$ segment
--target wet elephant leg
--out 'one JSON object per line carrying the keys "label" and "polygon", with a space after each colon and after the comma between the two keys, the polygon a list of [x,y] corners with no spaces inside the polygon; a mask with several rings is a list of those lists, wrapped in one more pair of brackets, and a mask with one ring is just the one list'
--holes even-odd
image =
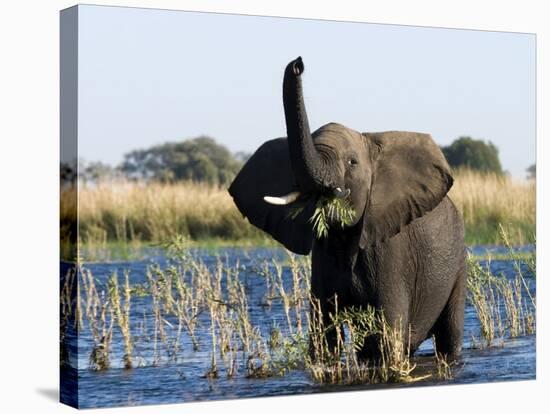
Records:
{"label": "wet elephant leg", "polygon": [[460,354],[462,347],[464,319],[464,315],[466,288],[466,270],[461,270],[458,275],[449,299],[442,312],[435,324],[433,330],[437,352],[443,354],[450,360],[456,359]]}
{"label": "wet elephant leg", "polygon": [[380,362],[383,352],[387,353],[392,351],[394,346],[402,346],[402,351],[407,353],[409,342],[409,319],[408,300],[398,299],[402,296],[398,294],[392,300],[377,308],[378,312],[382,313],[387,326],[385,330],[379,333],[367,337],[363,346],[359,353],[359,359],[372,362],[376,364]]}

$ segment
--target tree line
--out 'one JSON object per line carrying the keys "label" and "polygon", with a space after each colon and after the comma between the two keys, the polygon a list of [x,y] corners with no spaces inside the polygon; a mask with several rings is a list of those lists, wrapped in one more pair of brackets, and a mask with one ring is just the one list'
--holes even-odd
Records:
{"label": "tree line", "polygon": [[[219,144],[213,138],[205,136],[195,138],[177,142],[170,142],[158,145],[145,149],[135,150],[125,154],[122,163],[116,167],[100,162],[86,162],[81,160],[79,164],[79,176],[82,181],[97,182],[107,178],[120,177],[133,180],[172,182],[188,180],[222,186],[228,186],[250,155],[242,152],[232,153],[223,145]],[[451,168],[466,168],[486,173],[495,173],[500,175],[504,173],[499,158],[498,148],[492,143],[466,136],[461,136],[449,145],[441,148]],[[534,178],[536,174],[536,168],[534,164],[527,169],[528,178]]]}
{"label": "tree line", "polygon": [[79,170],[79,176],[82,180],[90,182],[97,182],[107,178],[122,177],[132,180],[138,180],[164,182],[191,181],[207,183],[211,185],[227,186],[238,172],[248,157],[245,153],[232,153],[224,146],[216,142],[213,138],[205,136],[199,137],[178,142],[170,142],[143,149],[135,150],[125,154],[122,163],[116,167],[100,162],[90,162],[80,161]]}

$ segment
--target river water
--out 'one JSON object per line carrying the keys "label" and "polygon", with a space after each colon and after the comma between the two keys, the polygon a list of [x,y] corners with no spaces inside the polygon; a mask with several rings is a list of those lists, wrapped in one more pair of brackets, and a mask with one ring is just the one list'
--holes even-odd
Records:
{"label": "river water", "polygon": [[[89,329],[81,329],[79,333],[69,332],[75,339],[75,349],[69,350],[71,368],[66,368],[67,380],[62,388],[65,399],[72,400],[81,408],[168,403],[324,392],[358,390],[386,387],[401,387],[536,379],[536,344],[535,335],[512,338],[506,337],[504,343],[479,349],[480,327],[474,308],[468,302],[465,317],[464,348],[461,360],[453,369],[453,378],[449,380],[436,380],[433,376],[423,381],[407,384],[320,385],[313,381],[305,369],[293,369],[285,375],[266,378],[247,378],[242,374],[230,379],[223,375],[216,379],[205,378],[211,359],[210,349],[193,350],[188,335],[182,335],[180,343],[181,354],[176,362],[167,358],[153,361],[153,343],[136,340],[135,353],[140,366],[129,370],[123,368],[124,346],[119,336],[115,336],[111,345],[110,369],[99,371],[91,370],[89,362],[94,342]],[[214,266],[220,256],[231,266],[239,262],[241,278],[245,284],[251,322],[267,333],[274,325],[284,326],[286,320],[282,305],[274,304],[269,308],[261,304],[266,290],[264,281],[257,273],[258,263],[266,259],[285,260],[285,251],[274,248],[256,248],[252,249],[221,249],[214,251],[196,251],[197,255],[209,266]],[[146,268],[153,262],[165,267],[166,260],[161,251],[151,250],[147,259],[104,263],[91,263],[84,265],[93,273],[98,289],[106,289],[108,280],[115,271],[121,276],[128,270],[131,284],[146,284]],[[135,327],[148,321],[151,305],[151,296],[132,296],[131,326]],[[417,364],[417,372],[429,371],[433,366],[433,352],[431,341],[426,341],[416,354],[413,361]],[[481,261],[483,266],[489,265],[494,274],[503,273],[511,279],[515,273],[513,262],[506,260]],[[209,328],[208,315],[200,315],[201,323],[197,331],[198,340],[209,343]],[[479,246],[470,249],[476,255],[504,253],[501,248]],[[525,272],[532,294],[536,294],[534,277]],[[285,266],[282,273],[286,283],[290,283],[290,270]],[[166,324],[176,324],[167,317]],[[530,245],[518,250],[531,250]]]}

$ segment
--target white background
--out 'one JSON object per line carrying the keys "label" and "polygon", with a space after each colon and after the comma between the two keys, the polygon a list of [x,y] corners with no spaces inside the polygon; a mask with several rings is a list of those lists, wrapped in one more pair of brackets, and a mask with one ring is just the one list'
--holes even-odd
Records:
{"label": "white background", "polygon": [[[0,9],[0,214],[1,256],[0,279],[0,408],[3,413],[20,412],[38,413],[67,412],[73,409],[58,404],[58,262],[59,68],[59,10],[74,4],[65,0],[32,1],[4,2]],[[543,189],[547,172],[542,159],[549,156],[544,140],[544,127],[548,125],[548,83],[543,75],[550,73],[548,58],[550,52],[548,16],[543,1],[406,1],[364,2],[332,1],[240,0],[225,3],[221,0],[171,1],[120,1],[96,2],[106,4],[220,12],[434,26],[531,32],[537,33],[538,85],[537,129],[538,245],[538,272],[537,381],[485,385],[428,387],[397,390],[338,393],[310,396],[266,398],[218,402],[102,410],[101,412],[200,412],[211,413],[223,411],[304,413],[323,412],[373,412],[377,410],[431,413],[485,412],[504,413],[513,412],[530,413],[548,411],[549,380],[548,360],[543,346],[548,318],[545,303],[548,260],[544,250],[547,246],[546,193]]]}

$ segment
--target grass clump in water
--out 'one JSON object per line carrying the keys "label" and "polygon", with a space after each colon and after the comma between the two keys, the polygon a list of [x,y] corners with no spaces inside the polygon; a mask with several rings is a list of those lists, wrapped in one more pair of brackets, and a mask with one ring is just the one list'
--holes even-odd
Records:
{"label": "grass clump in water", "polygon": [[123,289],[124,300],[122,300],[118,280],[118,276],[115,271],[108,283],[109,299],[114,313],[114,317],[118,325],[123,338],[125,353],[123,357],[124,365],[126,369],[132,369],[132,361],[133,345],[130,324],[130,304],[132,293],[129,281],[129,272],[125,271],[125,283]]}
{"label": "grass clump in water", "polygon": [[[148,264],[145,282],[132,284],[128,272],[120,279],[114,274],[107,280],[96,279],[90,270],[83,267],[65,279],[61,290],[62,333],[74,325],[89,336],[89,368],[95,370],[105,370],[119,366],[128,368],[182,363],[206,355],[201,363],[205,378],[263,378],[285,375],[293,370],[304,370],[317,384],[345,384],[411,382],[426,378],[415,365],[416,360],[410,356],[408,339],[410,327],[400,325],[399,321],[386,321],[383,312],[369,307],[339,309],[336,296],[334,314],[328,318],[322,314],[318,301],[311,295],[311,258],[289,254],[284,258],[261,257],[258,262],[242,264],[245,258],[230,262],[228,256],[203,259],[192,247],[187,237],[177,237],[167,246],[167,264]],[[514,273],[507,276],[498,274],[483,262],[470,261],[468,278],[468,297],[479,319],[483,345],[488,346],[508,338],[535,333],[536,291],[531,287],[536,269],[535,253],[519,255],[510,245],[505,233],[501,230],[504,245],[508,247]],[[453,365],[435,350],[435,362],[431,376],[443,380],[451,379]],[[362,360],[365,343],[378,347],[380,355],[372,361]],[[257,296],[250,291],[263,285]],[[336,338],[328,347],[327,336]],[[272,318],[270,327],[263,318]]]}
{"label": "grass clump in water", "polygon": [[[99,292],[96,286],[94,277],[90,271],[81,267],[79,271],[80,277],[79,284],[82,284],[82,289],[84,297],[84,306],[79,306],[85,314],[87,318],[87,323],[93,342],[92,349],[89,358],[89,366],[91,370],[101,371],[109,369],[111,366],[110,358],[111,344],[113,337],[113,326],[115,317],[111,301],[106,296],[104,292]],[[77,301],[81,301],[80,294]],[[81,319],[79,314],[78,319]]]}
{"label": "grass clump in water", "polygon": [[[328,326],[324,326],[319,306],[312,302],[315,311],[310,326],[310,336],[312,347],[312,357],[306,359],[306,366],[313,380],[321,384],[352,384],[375,383],[406,383],[420,381],[430,376],[418,376],[413,374],[416,368],[410,357],[410,345],[407,340],[406,331],[399,322],[394,326],[390,325],[383,313],[369,306],[363,309],[351,308],[335,312],[331,317],[331,321]],[[364,361],[360,355],[362,349],[367,341],[378,346],[379,354],[375,361]],[[336,338],[335,349],[330,349],[325,337],[327,331],[334,331]]]}
{"label": "grass clump in water", "polygon": [[446,355],[439,352],[438,353],[435,336],[432,336],[432,344],[434,351],[434,356],[437,373],[436,371],[437,377],[441,380],[449,380],[453,379],[452,366],[456,365],[456,361],[451,361],[449,362]]}
{"label": "grass clump in water", "polygon": [[526,256],[518,255],[510,243],[506,232],[503,227],[499,224],[499,232],[502,243],[506,247],[508,259],[513,262],[514,276],[509,278],[503,273],[495,274],[491,269],[491,261],[487,260],[484,266],[469,256],[467,284],[467,297],[474,308],[480,323],[480,332],[484,344],[477,344],[488,347],[494,344],[495,340],[502,346],[506,337],[513,338],[524,335],[534,334],[536,329],[535,324],[536,300],[531,292],[532,288],[524,273],[529,273],[532,277],[536,277],[536,257],[534,253]]}

